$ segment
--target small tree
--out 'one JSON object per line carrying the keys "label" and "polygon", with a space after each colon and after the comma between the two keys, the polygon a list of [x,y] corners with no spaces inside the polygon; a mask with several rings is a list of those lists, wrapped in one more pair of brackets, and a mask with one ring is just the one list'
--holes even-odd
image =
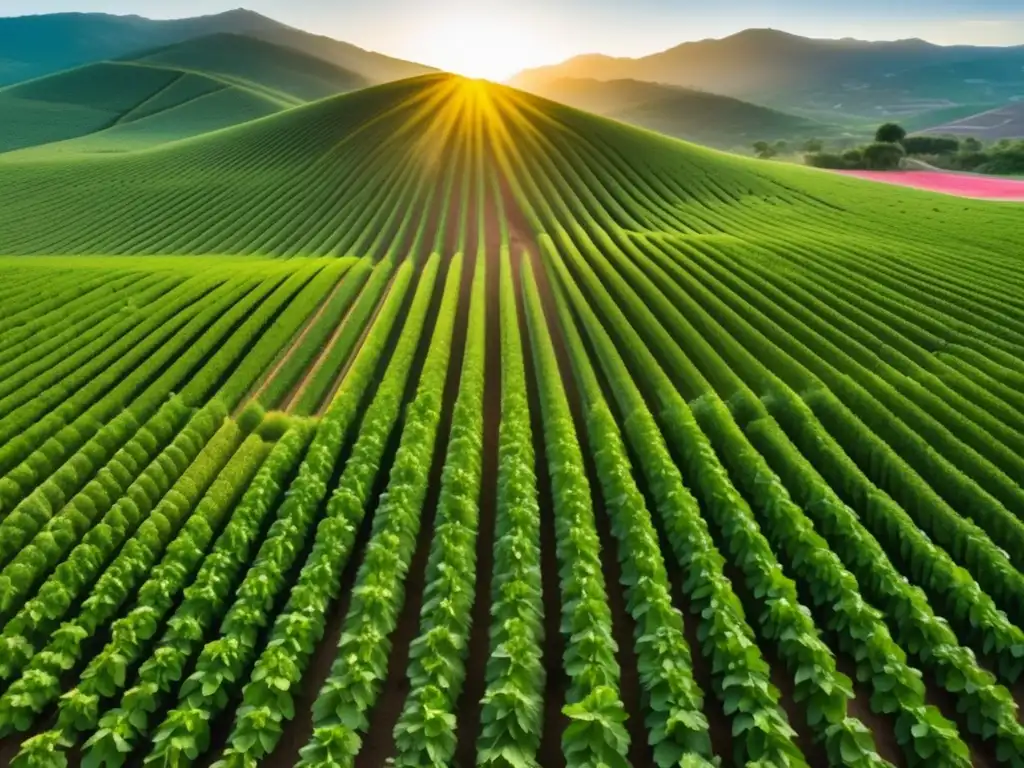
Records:
{"label": "small tree", "polygon": [[902,142],[907,135],[906,130],[901,126],[895,123],[885,123],[879,127],[876,133],[875,139],[877,143],[885,143],[896,144]]}
{"label": "small tree", "polygon": [[775,153],[780,154],[784,154],[788,151],[789,147],[788,142],[784,140],[777,140],[774,146]]}
{"label": "small tree", "polygon": [[864,156],[862,150],[854,148],[846,151],[842,154],[843,161],[851,168],[858,168],[862,166],[864,160]]}
{"label": "small tree", "polygon": [[840,155],[832,153],[820,152],[806,155],[805,160],[808,165],[819,168],[838,170],[844,170],[850,168]]}
{"label": "small tree", "polygon": [[822,141],[817,139],[808,139],[803,146],[803,151],[807,153],[819,153],[823,151],[824,145]]}
{"label": "small tree", "polygon": [[775,156],[776,151],[767,141],[758,141],[753,144],[754,151],[760,159],[769,159]]}
{"label": "small tree", "polygon": [[864,162],[869,170],[893,170],[899,167],[902,160],[905,156],[905,150],[898,143],[877,142],[866,147],[864,151]]}

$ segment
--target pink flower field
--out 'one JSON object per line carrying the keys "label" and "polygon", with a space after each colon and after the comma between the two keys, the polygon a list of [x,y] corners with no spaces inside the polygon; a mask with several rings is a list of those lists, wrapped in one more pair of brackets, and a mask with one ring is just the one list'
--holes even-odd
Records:
{"label": "pink flower field", "polygon": [[961,197],[987,200],[1024,201],[1024,180],[1018,180],[949,172],[918,171],[839,171],[845,175],[892,184],[917,188]]}

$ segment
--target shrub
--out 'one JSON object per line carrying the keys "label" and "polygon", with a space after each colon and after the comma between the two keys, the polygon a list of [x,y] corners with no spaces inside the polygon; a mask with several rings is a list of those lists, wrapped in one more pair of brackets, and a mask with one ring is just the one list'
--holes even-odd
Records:
{"label": "shrub", "polygon": [[247,435],[257,430],[265,420],[267,414],[264,408],[256,401],[252,401],[247,405],[238,418],[238,425],[243,432]]}
{"label": "shrub", "polygon": [[984,152],[961,152],[955,159],[953,164],[954,168],[959,170],[974,171],[988,164],[996,155]]}
{"label": "shrub", "polygon": [[914,136],[905,138],[902,143],[907,155],[935,155],[954,154],[960,150],[960,143],[958,139],[930,136]]}
{"label": "shrub", "polygon": [[1024,145],[1019,144],[1009,150],[993,154],[989,160],[977,168],[980,172],[994,174],[1024,174]]}
{"label": "shrub", "polygon": [[893,170],[898,168],[906,153],[899,144],[891,143],[877,142],[865,148],[864,153],[864,165],[871,170]]}
{"label": "shrub", "polygon": [[810,154],[805,157],[806,163],[814,167],[836,170],[846,169],[850,167],[840,155],[832,153],[819,153],[815,154]]}
{"label": "shrub", "polygon": [[269,442],[274,442],[280,439],[293,426],[292,418],[284,412],[276,411],[266,415],[259,428],[258,433],[260,437]]}

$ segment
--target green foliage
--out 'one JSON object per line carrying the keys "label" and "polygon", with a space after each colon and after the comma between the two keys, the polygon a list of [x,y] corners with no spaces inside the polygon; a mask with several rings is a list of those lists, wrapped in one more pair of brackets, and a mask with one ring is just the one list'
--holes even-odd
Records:
{"label": "green foliage", "polygon": [[[874,735],[850,708],[854,685],[836,659],[849,661],[869,707],[892,722],[901,760],[912,768],[967,768],[975,747],[1009,768],[1024,768],[1024,733],[1012,692],[1024,670],[1024,308],[1016,253],[1024,246],[1019,209],[856,184],[840,176],[705,151],[495,86],[434,76],[309,105],[245,127],[164,148],[101,158],[30,152],[0,158],[0,248],[28,255],[0,257],[0,731],[33,731],[14,764],[64,766],[81,746],[83,765],[180,768],[207,760],[216,723],[233,722],[222,766],[256,766],[311,714],[303,765],[354,765],[382,704],[404,697],[393,735],[396,766],[448,766],[474,748],[480,765],[539,765],[546,717],[559,709],[566,764],[622,766],[637,756],[662,768],[717,765],[707,714],[728,727],[736,764],[884,768]],[[219,94],[184,76],[126,117],[133,127]],[[335,661],[308,713],[301,697],[313,659],[326,651]],[[1010,142],[948,154],[951,163],[1014,154]],[[857,150],[808,162],[860,167],[878,159]],[[342,619],[336,649],[322,646],[330,616]],[[52,256],[54,248],[76,252],[112,251],[133,256]],[[494,555],[485,595],[477,552]],[[639,699],[628,696],[623,672],[635,669]],[[403,648],[398,629],[417,623],[414,639]],[[463,706],[480,724],[461,734]],[[800,728],[818,747],[804,756]],[[951,712],[928,705],[937,692]],[[341,602],[345,573],[356,580]]]}
{"label": "green foliage", "polygon": [[627,716],[618,689],[620,670],[616,657],[618,648],[612,636],[612,620],[602,570],[599,542],[586,469],[546,323],[533,282],[532,265],[524,259],[522,266],[527,318],[540,397],[549,475],[551,479],[555,523],[556,555],[559,565],[563,631],[567,645],[562,661],[570,682],[564,714],[570,720],[561,744],[569,766],[605,765],[625,767],[629,738],[623,724]]}
{"label": "green foliage", "polygon": [[[420,616],[420,633],[410,646],[408,673],[410,692],[394,730],[397,766],[447,765],[452,761],[457,743],[455,712],[465,679],[471,614],[475,593],[476,538],[478,529],[479,499],[482,481],[484,370],[487,321],[485,305],[487,267],[485,251],[481,250],[476,260],[461,377],[443,473]],[[313,741],[302,754],[312,762],[333,751],[316,730]]]}
{"label": "green foliage", "polygon": [[[241,434],[233,422],[226,422],[169,493],[140,526],[93,587],[74,621],[62,625],[42,651],[34,655],[24,653],[25,641],[13,643],[21,652],[4,668],[9,678],[14,670],[25,668],[22,676],[10,685],[0,700],[0,731],[26,730],[41,712],[61,694],[59,686],[42,689],[39,682],[74,666],[83,650],[82,641],[91,636],[112,619],[157,561],[200,500],[241,442]],[[83,701],[88,707],[84,715],[90,719],[96,715],[96,694],[112,695],[117,685],[123,685],[126,661],[115,649],[94,661],[95,674],[83,679],[96,680],[84,690],[62,696],[64,718],[74,724],[81,721]],[[26,614],[20,635],[23,639],[41,617],[54,621],[67,609],[70,601],[64,597],[48,615]],[[132,623],[138,622],[152,629],[149,609],[144,609]],[[125,636],[115,636],[114,642],[134,642],[135,635],[130,626]],[[150,582],[154,598],[161,593],[163,581],[159,578]],[[172,565],[167,566],[172,575],[177,569]]]}
{"label": "green foliage", "polygon": [[[371,536],[353,588],[353,595],[344,624],[334,663],[313,707],[314,737],[302,751],[302,765],[317,765],[325,753],[331,760],[342,764],[354,760],[361,744],[360,734],[368,730],[368,715],[387,676],[390,643],[405,596],[403,585],[415,549],[439,423],[461,280],[462,258],[456,255],[450,263],[442,299],[416,396],[407,410],[405,424],[387,488],[375,512]],[[346,481],[351,475],[343,478],[338,490],[354,503],[356,498]],[[375,402],[384,404],[387,393],[381,388]],[[398,376],[390,384],[400,389],[406,383]]]}
{"label": "green foliage", "polygon": [[889,122],[881,125],[875,132],[875,143],[899,143],[903,141],[907,135],[906,130],[898,124]]}
{"label": "green foliage", "polygon": [[237,420],[239,427],[245,434],[251,434],[260,428],[267,416],[266,410],[258,403],[254,401],[249,403],[238,417]]}
{"label": "green foliage", "polygon": [[954,154],[960,150],[961,144],[959,139],[921,135],[919,136],[908,136],[901,140],[902,145],[908,155],[933,155]]}
{"label": "green foliage", "polygon": [[[271,752],[283,733],[284,724],[295,716],[293,693],[325,628],[327,609],[340,590],[342,574],[364,515],[389,434],[397,421],[441,260],[436,256],[427,261],[399,340],[383,379],[364,418],[355,447],[329,503],[325,521],[318,526],[314,542],[282,613],[276,618],[267,647],[256,661],[248,684],[243,688],[243,704],[236,715],[224,761],[261,759]],[[440,335],[433,359],[437,370],[427,369],[427,393],[421,402],[410,407],[408,418],[413,442],[397,460],[390,480],[398,487],[383,500],[373,520],[379,536],[372,539],[358,579],[358,597],[351,620],[367,634],[343,633],[342,641],[359,649],[354,655],[368,670],[353,669],[351,696],[347,694],[351,656],[346,647],[340,648],[335,677],[328,680],[329,692],[321,692],[314,710],[314,721],[333,723],[336,716],[342,728],[356,730],[365,727],[365,710],[372,702],[372,682],[386,675],[388,653],[385,640],[396,619],[401,603],[388,600],[389,596],[401,595],[400,584],[412,555],[428,466],[434,444],[425,425],[433,421],[435,431],[440,407],[436,390],[443,386],[454,313],[448,309]],[[445,286],[449,309],[454,300],[458,276]],[[405,485],[414,475],[423,478],[413,496]],[[404,525],[398,531],[383,527]]]}
{"label": "green foliage", "polygon": [[761,140],[754,143],[753,148],[756,155],[761,159],[770,159],[779,153],[777,147],[772,145],[765,141]]}
{"label": "green foliage", "polygon": [[895,143],[876,142],[865,147],[863,151],[864,165],[869,170],[893,170],[899,168],[906,153],[900,145]]}
{"label": "green foliage", "polygon": [[[232,590],[241,578],[271,507],[283,494],[286,479],[299,462],[312,436],[312,429],[300,427],[289,432],[278,441],[251,482],[193,581],[183,592],[183,600],[167,623],[167,628],[150,656],[140,666],[135,684],[124,693],[120,706],[108,712],[97,722],[72,724],[77,731],[96,730],[83,746],[83,760],[110,766],[121,766],[141,738],[149,733],[150,719],[183,677],[190,658],[198,649],[206,634],[228,605]],[[195,758],[205,736],[205,718],[184,718],[187,737],[196,740]],[[254,437],[247,444],[257,450],[265,450]],[[252,471],[256,466],[250,463],[245,471]],[[240,482],[237,487],[244,488],[247,484]]]}
{"label": "green foliage", "polygon": [[477,741],[477,765],[501,767],[508,765],[535,766],[542,733],[545,672],[542,662],[543,606],[540,567],[540,526],[534,456],[521,335],[516,304],[510,252],[504,246],[500,254],[500,303],[502,395],[498,452],[499,470],[491,599],[492,603],[485,693],[481,703],[481,726]]}
{"label": "green foliage", "polygon": [[805,159],[807,164],[814,167],[835,170],[844,170],[858,167],[860,165],[861,157],[860,153],[855,151],[849,151],[841,155],[822,152],[807,155]]}
{"label": "green foliage", "polygon": [[263,439],[269,442],[273,442],[282,438],[294,425],[295,421],[290,415],[276,411],[268,414],[260,426],[258,433]]}

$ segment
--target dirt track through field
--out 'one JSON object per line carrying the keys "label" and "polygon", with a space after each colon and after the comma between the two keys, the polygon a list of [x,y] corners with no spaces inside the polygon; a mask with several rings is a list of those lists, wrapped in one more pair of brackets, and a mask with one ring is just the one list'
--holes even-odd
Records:
{"label": "dirt track through field", "polygon": [[[317,411],[318,415],[322,415],[327,409],[337,394],[348,372],[358,355],[366,339],[374,325],[392,289],[398,273],[396,268],[390,279],[347,359],[336,377],[332,386]],[[414,291],[409,291],[409,296],[406,297],[405,306],[398,316],[398,324],[404,318]]]}
{"label": "dirt track through field", "polygon": [[[321,302],[315,312],[310,316],[283,353],[269,371],[258,383],[254,390],[240,401],[235,413],[236,417],[250,402],[258,400],[285,366],[290,362],[292,357],[301,347],[311,331],[317,325],[330,304],[345,283],[351,272],[351,268],[343,273],[336,284]],[[313,366],[302,378],[296,389],[306,380],[312,371]],[[266,407],[273,408],[277,403],[265,403]],[[285,401],[291,404],[291,397],[287,397]]]}
{"label": "dirt track through field", "polygon": [[[307,388],[324,364],[331,350],[344,330],[352,313],[366,289],[369,280],[367,280],[354,298],[341,320],[316,359],[303,376],[286,396],[282,400],[283,405],[282,410],[289,412],[295,408],[304,395]],[[350,357],[354,357],[354,351]]]}

